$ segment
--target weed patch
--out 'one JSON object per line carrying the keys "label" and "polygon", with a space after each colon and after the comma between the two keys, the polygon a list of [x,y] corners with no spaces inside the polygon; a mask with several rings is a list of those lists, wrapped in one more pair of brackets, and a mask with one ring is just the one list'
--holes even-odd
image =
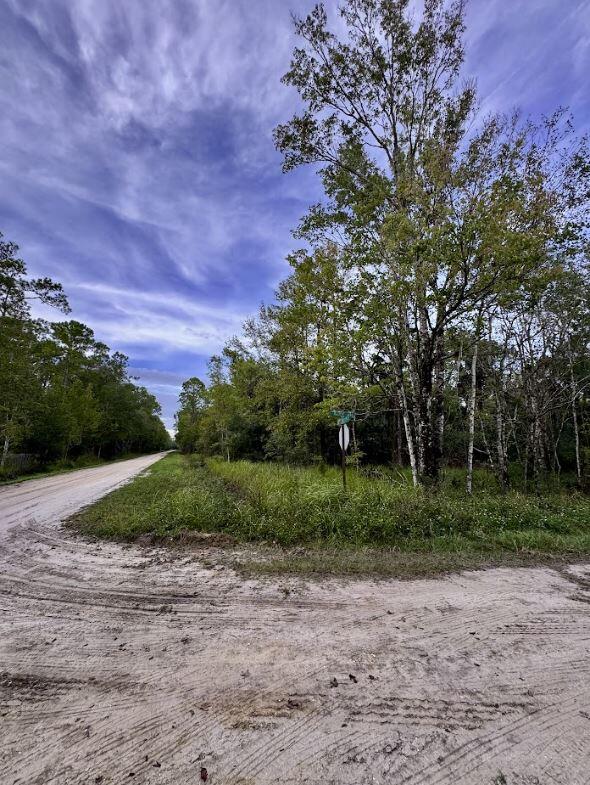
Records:
{"label": "weed patch", "polygon": [[377,477],[350,471],[348,492],[344,494],[338,470],[242,462],[206,461],[173,453],[152,466],[148,472],[79,513],[69,523],[80,531],[101,537],[155,544],[229,546],[236,541],[265,543],[259,555],[237,567],[258,574],[304,574],[424,577],[450,571],[508,564],[514,566],[573,561],[590,555],[590,499],[578,493],[556,494],[540,498],[515,492],[504,496],[483,490],[471,499],[451,485],[432,495],[384,474]]}

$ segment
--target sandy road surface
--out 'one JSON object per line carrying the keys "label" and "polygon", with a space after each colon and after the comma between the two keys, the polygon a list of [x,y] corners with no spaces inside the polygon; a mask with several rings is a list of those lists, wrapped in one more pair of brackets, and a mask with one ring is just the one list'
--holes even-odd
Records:
{"label": "sandy road surface", "polygon": [[[270,785],[274,783],[436,785],[478,784],[538,785],[590,783],[590,566],[562,571],[511,569],[465,574],[438,581],[307,584],[297,581],[244,581],[231,570],[229,555],[213,550],[184,554],[87,542],[60,529],[58,518],[123,478],[95,469],[59,480],[71,484],[59,502],[52,478],[19,487],[27,493],[17,502],[17,489],[0,489],[0,695],[0,784],[5,785],[140,783],[159,785],[200,783],[201,767],[207,770],[209,785]],[[110,466],[107,471],[134,472],[141,463]]]}
{"label": "sandy road surface", "polygon": [[14,524],[25,524],[34,519],[38,523],[54,523],[96,500],[150,466],[162,457],[165,453],[161,453],[125,461],[120,461],[105,465],[56,475],[0,487],[0,535]]}

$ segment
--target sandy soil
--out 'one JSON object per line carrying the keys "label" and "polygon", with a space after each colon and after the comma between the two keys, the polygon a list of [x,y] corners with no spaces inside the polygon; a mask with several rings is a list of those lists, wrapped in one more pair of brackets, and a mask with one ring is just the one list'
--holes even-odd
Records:
{"label": "sandy soil", "polygon": [[189,553],[87,542],[61,529],[58,520],[148,465],[149,458],[0,489],[0,784],[5,785],[140,783],[160,785],[201,783],[239,785],[355,783],[534,785],[590,783],[590,565],[556,572],[546,569],[499,569],[430,581],[305,583],[299,580],[245,581],[230,569],[228,555],[214,549]]}

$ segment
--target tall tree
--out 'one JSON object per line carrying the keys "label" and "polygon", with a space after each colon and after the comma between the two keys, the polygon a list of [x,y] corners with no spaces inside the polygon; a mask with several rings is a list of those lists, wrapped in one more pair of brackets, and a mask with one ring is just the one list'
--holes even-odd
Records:
{"label": "tall tree", "polygon": [[180,408],[176,415],[176,442],[181,451],[188,453],[196,452],[198,446],[201,420],[209,402],[209,397],[206,386],[198,377],[192,377],[183,383],[179,399]]}
{"label": "tall tree", "polygon": [[160,408],[155,398],[142,388],[135,386],[127,376],[127,358],[118,353],[112,354],[107,346],[96,340],[91,329],[75,320],[50,324],[31,316],[31,302],[35,300],[68,313],[69,307],[61,285],[47,278],[33,279],[28,276],[26,265],[18,256],[18,245],[3,241],[0,234],[0,438],[0,469],[5,470],[10,451],[18,448],[33,454],[42,462],[91,452],[112,456],[128,450],[147,451],[160,449],[169,445],[169,437],[160,418]]}
{"label": "tall tree", "polygon": [[69,306],[61,285],[48,278],[33,279],[28,276],[25,262],[18,257],[19,246],[4,239],[0,231],[0,433],[2,440],[0,459],[0,469],[5,466],[10,444],[24,437],[30,422],[33,409],[41,393],[39,380],[35,371],[35,364],[39,361],[38,343],[41,324],[31,319],[30,302],[36,300],[65,312],[69,312]]}
{"label": "tall tree", "polygon": [[541,287],[556,276],[564,260],[580,252],[580,240],[586,228],[589,172],[586,140],[570,142],[570,129],[561,112],[537,126],[514,117],[488,119],[476,133],[469,134],[477,103],[473,84],[458,84],[463,61],[464,1],[425,0],[421,20],[414,24],[408,0],[346,0],[340,11],[346,34],[340,38],[330,30],[325,8],[318,4],[309,16],[294,23],[303,46],[296,48],[285,82],[298,90],[306,110],[276,130],[276,144],[285,156],[285,171],[303,164],[319,164],[327,201],[312,208],[301,224],[300,235],[312,243],[340,243],[348,260],[350,285],[363,287],[374,335],[366,345],[388,363],[402,413],[415,483],[435,484],[439,476],[443,446],[445,365],[448,359],[447,333],[467,320],[473,322],[479,310],[500,304],[534,286]]}

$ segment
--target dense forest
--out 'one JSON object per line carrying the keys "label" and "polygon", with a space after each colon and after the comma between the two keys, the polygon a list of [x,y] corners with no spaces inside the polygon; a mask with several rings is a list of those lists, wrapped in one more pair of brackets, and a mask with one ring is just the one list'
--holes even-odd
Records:
{"label": "dense forest", "polygon": [[193,377],[184,383],[177,418],[177,441],[181,450],[234,458],[271,459],[296,463],[333,462],[338,456],[334,409],[355,412],[350,461],[368,464],[388,463],[409,468],[415,485],[437,485],[444,465],[465,466],[467,491],[471,492],[474,465],[490,467],[503,491],[516,481],[533,491],[548,478],[570,473],[579,485],[588,487],[590,467],[590,291],[589,282],[590,158],[587,138],[578,136],[565,110],[535,122],[518,114],[482,116],[474,83],[461,80],[464,55],[465,3],[426,0],[420,20],[412,17],[408,0],[346,0],[336,36],[321,4],[294,25],[300,40],[284,82],[298,91],[303,111],[275,130],[276,147],[283,153],[285,172],[302,165],[316,166],[326,197],[307,211],[294,235],[302,247],[289,257],[292,273],[279,287],[275,303],[264,307],[210,364],[207,383]]}
{"label": "dense forest", "polygon": [[[28,276],[25,263],[18,257],[18,245],[4,240],[0,232],[0,472],[6,476],[27,468],[92,455],[99,458],[111,458],[130,452],[152,452],[168,447],[169,437],[159,416],[160,408],[156,399],[145,389],[134,384],[127,374],[127,358],[96,340],[90,328],[74,320],[49,322],[31,317],[31,301],[36,300],[65,314],[70,311],[62,286],[48,278],[33,279]],[[19,455],[26,455],[25,463],[17,459]]]}

